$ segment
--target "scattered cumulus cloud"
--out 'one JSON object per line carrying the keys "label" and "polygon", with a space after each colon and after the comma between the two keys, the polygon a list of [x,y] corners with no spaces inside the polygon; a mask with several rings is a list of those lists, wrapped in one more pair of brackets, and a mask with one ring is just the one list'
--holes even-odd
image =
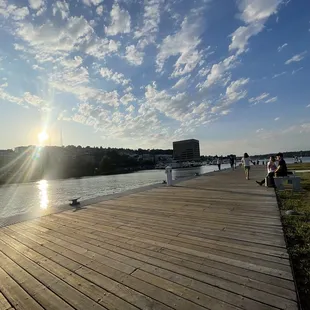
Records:
{"label": "scattered cumulus cloud", "polygon": [[285,64],[288,65],[295,62],[299,62],[302,61],[307,53],[307,51],[305,51],[303,52],[295,55],[286,61]]}
{"label": "scattered cumulus cloud", "polygon": [[162,5],[164,1],[162,0],[145,0],[144,3],[143,26],[136,29],[134,33],[134,37],[139,40],[138,44],[139,48],[144,49],[148,45],[156,42],[158,30],[160,19],[160,10]]}
{"label": "scattered cumulus cloud", "polygon": [[124,57],[131,65],[135,65],[137,66],[143,64],[144,52],[137,50],[137,48],[133,45],[131,45],[126,47],[126,54]]}
{"label": "scattered cumulus cloud", "polygon": [[99,5],[96,9],[96,13],[100,16],[104,15],[103,14],[104,9],[103,5]]}
{"label": "scattered cumulus cloud", "polygon": [[229,50],[233,51],[236,50],[238,55],[247,51],[248,47],[248,42],[250,38],[258,34],[264,29],[264,25],[270,16],[276,13],[279,7],[283,0],[238,0],[238,5],[240,13],[239,16],[240,20],[244,22],[245,25],[238,28],[231,34],[231,43],[229,46]]}
{"label": "scattered cumulus cloud", "polygon": [[281,52],[287,45],[288,47],[288,43],[284,43],[284,44],[278,47],[278,52]]}
{"label": "scattered cumulus cloud", "polygon": [[31,9],[36,10],[40,9],[44,4],[44,0],[29,0],[29,5]]}
{"label": "scattered cumulus cloud", "polygon": [[190,75],[188,75],[188,76],[180,78],[175,84],[172,88],[173,89],[182,89],[186,88],[188,81],[190,77]]}
{"label": "scattered cumulus cloud", "polygon": [[294,75],[300,71],[303,70],[303,67],[301,67],[297,69],[292,71],[292,75]]}
{"label": "scattered cumulus cloud", "polygon": [[278,99],[278,97],[276,96],[274,97],[273,97],[265,101],[265,103],[272,103],[277,101]]}
{"label": "scattered cumulus cloud", "polygon": [[274,79],[286,74],[288,72],[284,71],[280,73],[278,73],[273,75],[272,78]]}
{"label": "scattered cumulus cloud", "polygon": [[159,52],[156,59],[157,67],[157,71],[161,72],[163,68],[165,63],[170,57],[174,56],[178,56],[178,57],[174,65],[174,70],[171,75],[173,77],[178,77],[190,73],[198,64],[202,58],[202,53],[198,48],[201,41],[200,37],[201,29],[201,19],[190,16],[184,17],[184,19],[179,30],[173,35],[168,35],[163,41],[159,48]]}
{"label": "scattered cumulus cloud", "polygon": [[112,36],[114,36],[120,33],[129,33],[131,29],[131,18],[128,12],[124,9],[120,8],[119,4],[115,3],[112,8],[111,12],[110,13],[111,22],[110,26],[104,28],[107,35]]}
{"label": "scattered cumulus cloud", "polygon": [[62,19],[68,18],[69,16],[69,6],[67,2],[65,1],[56,1],[53,5],[53,13],[54,17],[59,11],[59,13]]}
{"label": "scattered cumulus cloud", "polygon": [[96,6],[103,2],[103,0],[82,0],[83,3],[88,6],[92,6],[92,5]]}
{"label": "scattered cumulus cloud", "polygon": [[[238,15],[232,12],[231,18],[236,17],[241,24],[237,28],[228,19],[222,22],[231,35],[222,37],[210,22],[208,7],[219,5],[216,1],[197,0],[189,3],[189,9],[179,10],[179,1],[152,0],[136,1],[129,0],[106,2],[99,0],[82,0],[78,6],[67,0],[38,0],[16,1],[0,0],[0,24],[6,38],[4,50],[0,57],[0,103],[12,104],[34,111],[41,116],[48,111],[60,111],[57,117],[67,122],[74,122],[84,126],[91,126],[103,138],[124,143],[130,147],[133,140],[141,146],[151,147],[173,140],[193,137],[206,132],[206,125],[212,133],[212,123],[234,112],[238,104],[243,104],[242,108],[249,108],[248,102],[252,104],[276,102],[278,98],[258,90],[271,89],[267,83],[279,84],[272,80],[290,72],[295,75],[301,68],[288,71],[282,60],[281,67],[275,62],[274,68],[269,60],[253,74],[251,67],[254,61],[261,62],[258,52],[251,48],[251,42],[267,33],[265,29],[268,20],[280,10],[284,1],[278,0],[237,0]],[[291,44],[284,43],[276,50],[273,45],[271,58],[284,56],[276,53],[284,50],[292,55],[297,52]],[[290,133],[309,132],[308,124],[304,123],[292,126]],[[287,60],[286,65],[300,61],[306,56],[306,51]],[[270,133],[262,128],[257,130],[262,138]],[[287,74],[285,81],[300,77]],[[275,86],[273,93],[281,95],[280,90]],[[248,141],[238,141],[243,145],[249,145]],[[1,76],[7,73],[7,81]],[[14,73],[17,78],[12,80]]]}
{"label": "scattered cumulus cloud", "polygon": [[116,84],[120,84],[124,86],[128,84],[130,81],[130,80],[125,78],[124,75],[125,74],[114,72],[111,70],[107,68],[101,68],[100,71],[101,76],[116,83]]}
{"label": "scattered cumulus cloud", "polygon": [[256,97],[253,97],[249,99],[249,103],[253,103],[255,105],[259,103],[268,97],[269,97],[270,94],[265,92],[266,93],[263,93],[260,95]]}

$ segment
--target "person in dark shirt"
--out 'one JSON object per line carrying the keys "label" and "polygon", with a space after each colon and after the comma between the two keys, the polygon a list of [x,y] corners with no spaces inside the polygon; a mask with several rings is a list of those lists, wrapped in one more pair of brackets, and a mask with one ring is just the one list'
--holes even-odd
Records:
{"label": "person in dark shirt", "polygon": [[233,171],[234,169],[235,160],[234,155],[230,155],[230,164]]}
{"label": "person in dark shirt", "polygon": [[287,176],[287,166],[282,153],[278,153],[277,155],[278,165],[277,170],[276,168],[275,175],[278,176]]}

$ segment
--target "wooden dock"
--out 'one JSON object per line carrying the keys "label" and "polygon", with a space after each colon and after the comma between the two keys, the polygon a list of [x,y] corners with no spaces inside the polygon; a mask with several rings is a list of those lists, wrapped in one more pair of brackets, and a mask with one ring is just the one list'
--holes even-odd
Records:
{"label": "wooden dock", "polygon": [[[71,210],[8,226],[0,229],[0,310],[72,309],[83,310],[97,309],[122,310],[166,310],[170,309],[185,310],[228,310],[247,309],[251,310],[298,309],[293,278],[284,240],[276,198],[272,189],[257,186],[254,181],[245,181],[242,169],[234,171],[215,173],[180,183],[174,187],[160,187],[95,204],[75,212]],[[264,176],[265,170],[255,167],[251,172],[254,178]]]}

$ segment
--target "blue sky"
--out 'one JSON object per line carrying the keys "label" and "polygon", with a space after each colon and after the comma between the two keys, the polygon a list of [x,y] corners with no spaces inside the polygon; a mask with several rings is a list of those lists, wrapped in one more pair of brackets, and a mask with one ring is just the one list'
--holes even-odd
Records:
{"label": "blue sky", "polygon": [[49,132],[51,145],[61,145],[60,132],[62,131],[64,144],[139,148],[171,148],[173,140],[195,138],[200,140],[202,153],[209,154],[243,153],[248,152],[253,154],[283,150],[301,150],[310,149],[310,78],[310,2],[306,0],[136,0],[90,0],[68,1],[30,0],[0,0],[0,149],[6,149],[20,145],[37,144],[37,134],[43,130]]}

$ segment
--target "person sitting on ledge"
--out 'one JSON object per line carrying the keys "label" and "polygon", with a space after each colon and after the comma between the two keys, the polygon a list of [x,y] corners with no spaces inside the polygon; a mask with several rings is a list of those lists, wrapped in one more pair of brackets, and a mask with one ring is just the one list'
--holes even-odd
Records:
{"label": "person sitting on ledge", "polygon": [[[271,156],[269,162],[267,164],[267,176],[266,176],[270,181],[270,185],[273,186],[274,186],[274,177],[276,169],[277,171],[277,166],[275,162],[276,161],[275,156]],[[255,182],[261,186],[264,184],[265,180],[264,178],[262,181],[257,181]]]}
{"label": "person sitting on ledge", "polygon": [[[282,153],[278,153],[277,156],[278,166],[274,171],[270,171],[269,173],[269,167],[268,169],[268,173],[267,177],[270,178],[270,183],[273,187],[274,185],[274,176],[278,177],[282,177],[287,176],[287,166]],[[265,180],[265,179],[260,182],[258,181],[255,182],[257,183],[261,186],[264,184]],[[268,164],[270,168],[271,165],[272,166],[271,160]],[[273,158],[274,160],[274,157]]]}
{"label": "person sitting on ledge", "polygon": [[275,172],[276,176],[278,177],[282,177],[287,176],[288,172],[286,163],[283,157],[283,153],[278,153],[277,156],[278,166],[276,171]]}

